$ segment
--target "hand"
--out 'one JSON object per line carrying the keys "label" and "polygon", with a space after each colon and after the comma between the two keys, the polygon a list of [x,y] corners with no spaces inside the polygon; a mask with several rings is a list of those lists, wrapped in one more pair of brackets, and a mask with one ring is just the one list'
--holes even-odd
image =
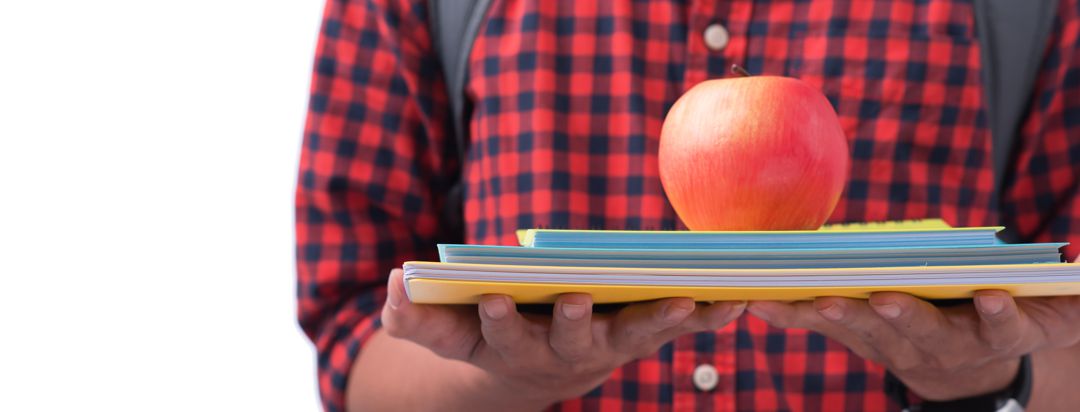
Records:
{"label": "hand", "polygon": [[729,302],[697,305],[689,298],[675,298],[629,305],[610,315],[593,313],[591,297],[586,294],[565,294],[558,297],[551,316],[525,315],[517,312],[514,302],[505,295],[485,295],[478,306],[424,305],[410,303],[405,295],[401,269],[395,269],[390,273],[387,302],[382,313],[383,327],[390,336],[410,340],[428,348],[440,356],[472,363],[490,374],[490,381],[502,386],[507,396],[528,397],[523,403],[543,407],[555,402],[583,395],[603,382],[617,368],[627,362],[652,354],[664,344],[683,334],[719,329],[742,314],[746,302]]}
{"label": "hand", "polygon": [[978,291],[971,304],[940,308],[907,294],[891,292],[874,293],[868,301],[826,296],[811,302],[751,302],[747,311],[778,328],[805,328],[818,332],[843,344],[860,356],[883,365],[907,385],[909,389],[924,399],[937,401],[965,398],[1004,389],[1012,380],[1017,372],[1020,356],[1043,349],[1069,347],[1080,341],[1080,296],[1013,299],[1004,291]]}

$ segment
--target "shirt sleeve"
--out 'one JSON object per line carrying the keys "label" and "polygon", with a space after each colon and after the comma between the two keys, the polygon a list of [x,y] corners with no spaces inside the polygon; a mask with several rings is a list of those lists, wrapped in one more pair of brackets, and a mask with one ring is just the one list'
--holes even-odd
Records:
{"label": "shirt sleeve", "polygon": [[1002,213],[1007,226],[1015,228],[1021,240],[1039,242],[1071,242],[1064,249],[1065,259],[1075,261],[1080,250],[1080,142],[1080,0],[1061,0],[1041,68],[1036,81],[1029,112],[1021,128],[1020,137],[1015,146],[1012,178],[1003,193]]}
{"label": "shirt sleeve", "polygon": [[388,272],[408,260],[429,260],[437,258],[436,247],[446,195],[459,167],[453,147],[448,146],[445,84],[430,45],[424,2],[397,0],[327,0],[318,42],[295,201],[299,323],[317,349],[318,383],[324,407],[331,411],[344,410],[344,393],[351,365],[364,343],[379,327],[379,312],[385,298]]}

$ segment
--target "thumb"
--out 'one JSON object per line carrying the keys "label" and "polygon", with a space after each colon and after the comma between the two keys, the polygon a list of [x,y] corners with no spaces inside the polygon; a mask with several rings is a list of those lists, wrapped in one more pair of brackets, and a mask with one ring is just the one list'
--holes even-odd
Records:
{"label": "thumb", "polygon": [[467,358],[480,339],[479,320],[474,310],[470,310],[470,306],[413,304],[406,296],[402,269],[395,269],[390,272],[387,287],[387,299],[381,314],[382,325],[389,336],[412,341],[431,350],[442,357],[463,360]]}

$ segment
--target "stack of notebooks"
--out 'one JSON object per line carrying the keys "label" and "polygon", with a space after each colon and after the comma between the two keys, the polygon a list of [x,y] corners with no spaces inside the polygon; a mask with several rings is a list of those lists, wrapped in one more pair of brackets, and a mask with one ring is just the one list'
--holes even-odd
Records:
{"label": "stack of notebooks", "polygon": [[1017,296],[1080,295],[1080,264],[1064,263],[1059,249],[1066,243],[1003,244],[995,238],[1001,227],[950,228],[941,220],[827,227],[816,231],[732,232],[563,230],[532,229],[519,232],[520,246],[439,245],[440,262],[405,262],[405,290],[412,302],[439,304],[473,303],[484,294],[507,294],[519,303],[551,303],[559,294],[573,292],[589,293],[597,303],[633,302],[670,297],[690,297],[700,301],[741,300],[802,300],[822,296],[866,297],[874,291],[899,291],[930,299],[968,298],[976,289],[1003,289]]}

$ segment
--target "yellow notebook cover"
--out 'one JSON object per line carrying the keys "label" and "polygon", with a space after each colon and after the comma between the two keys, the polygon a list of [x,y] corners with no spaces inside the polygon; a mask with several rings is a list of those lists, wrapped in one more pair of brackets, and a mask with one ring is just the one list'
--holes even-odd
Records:
{"label": "yellow notebook cover", "polygon": [[868,287],[696,287],[542,284],[512,283],[421,279],[412,279],[407,282],[411,301],[424,304],[475,304],[483,294],[507,294],[517,303],[553,303],[558,294],[575,292],[591,294],[596,303],[620,303],[652,300],[671,297],[690,297],[697,301],[752,300],[778,300],[783,301],[808,300],[821,296],[836,296],[867,299],[872,292],[887,290],[907,293],[926,299],[950,299],[971,297],[974,291],[993,289],[1006,291],[1017,297],[1075,295],[1080,295],[1080,281],[1055,283],[1023,284],[935,285],[907,286],[884,289]]}
{"label": "yellow notebook cover", "polygon": [[[404,265],[406,270],[406,287],[410,300],[417,303],[436,304],[460,304],[475,303],[483,294],[503,294],[511,296],[517,303],[551,303],[560,293],[589,293],[597,303],[613,303],[643,301],[671,297],[689,297],[699,301],[744,300],[805,300],[820,296],[837,296],[865,298],[875,291],[898,291],[929,299],[969,298],[975,290],[993,289],[1004,290],[1016,296],[1041,296],[1080,295],[1080,265],[1068,263],[1014,265],[814,269],[757,269],[739,270],[717,269],[668,269],[553,267],[497,265],[453,264],[434,262],[408,262]],[[929,274],[940,278],[904,284],[865,286],[846,286],[841,283],[828,286],[695,286],[559,283],[503,281],[487,280],[504,276],[516,276],[532,274],[558,274],[571,276],[575,274],[649,275],[661,272],[672,275],[699,276],[738,275],[752,281],[755,275],[768,276],[790,276],[791,282],[798,283],[805,276],[847,276],[856,282],[878,276],[889,276],[900,280],[905,275],[917,276]],[[472,279],[442,279],[424,276],[428,273],[446,272],[468,277],[468,273],[483,274]],[[986,274],[974,282],[951,279],[950,274],[956,276]]]}

